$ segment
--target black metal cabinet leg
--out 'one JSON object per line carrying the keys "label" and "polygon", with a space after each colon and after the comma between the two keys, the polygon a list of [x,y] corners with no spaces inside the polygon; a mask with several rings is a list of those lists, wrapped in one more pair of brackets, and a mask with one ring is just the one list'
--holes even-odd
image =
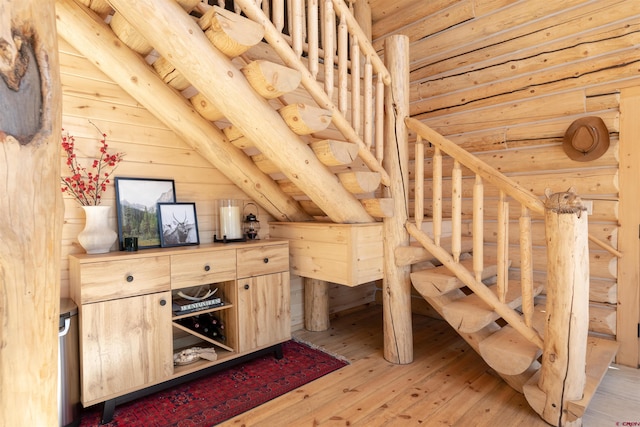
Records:
{"label": "black metal cabinet leg", "polygon": [[102,424],[106,424],[112,421],[115,409],[116,404],[116,400],[114,399],[110,399],[112,400],[108,400],[103,403],[103,409],[101,421],[100,423]]}
{"label": "black metal cabinet leg", "polygon": [[275,358],[279,360],[283,358],[284,357],[283,352],[283,348],[282,344],[279,344],[274,347]]}

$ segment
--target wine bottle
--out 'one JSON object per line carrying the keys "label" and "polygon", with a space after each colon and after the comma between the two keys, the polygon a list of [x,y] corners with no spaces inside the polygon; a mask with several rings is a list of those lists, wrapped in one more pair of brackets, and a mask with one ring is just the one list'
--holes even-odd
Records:
{"label": "wine bottle", "polygon": [[187,328],[192,329],[193,329],[193,319],[190,317],[187,318],[177,319],[176,322],[177,323]]}
{"label": "wine bottle", "polygon": [[214,331],[215,339],[222,342],[226,340],[226,338],[224,334],[224,325],[220,319],[214,315],[212,313],[211,317],[211,321]]}
{"label": "wine bottle", "polygon": [[204,315],[198,315],[197,318],[197,332],[205,336],[210,337],[212,330],[212,326],[208,315],[206,314],[202,314]]}

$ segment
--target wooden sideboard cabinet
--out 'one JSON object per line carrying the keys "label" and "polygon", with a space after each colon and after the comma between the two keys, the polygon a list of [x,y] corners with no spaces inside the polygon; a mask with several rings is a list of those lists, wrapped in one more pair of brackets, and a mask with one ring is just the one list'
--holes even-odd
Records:
{"label": "wooden sideboard cabinet", "polygon": [[[98,255],[70,255],[71,295],[79,308],[81,399],[84,406],[110,401],[113,409],[116,398],[276,345],[290,339],[290,295],[288,242],[281,239],[233,243],[150,249],[133,252],[114,252]],[[209,290],[215,291],[214,297],[220,297],[224,305],[205,308],[183,314],[174,310],[171,302],[179,298],[178,291],[190,296],[201,294]],[[201,359],[189,364],[174,366],[174,353],[192,347],[214,348],[218,359],[213,361]],[[193,328],[194,320],[204,316],[224,326],[216,335]]]}

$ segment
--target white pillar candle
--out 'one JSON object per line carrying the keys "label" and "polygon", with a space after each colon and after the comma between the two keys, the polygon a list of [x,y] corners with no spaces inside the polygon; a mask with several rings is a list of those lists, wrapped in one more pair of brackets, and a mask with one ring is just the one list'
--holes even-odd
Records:
{"label": "white pillar candle", "polygon": [[219,208],[220,214],[220,229],[222,237],[226,237],[226,239],[237,239],[242,237],[242,232],[240,218],[240,208],[237,206],[224,206]]}

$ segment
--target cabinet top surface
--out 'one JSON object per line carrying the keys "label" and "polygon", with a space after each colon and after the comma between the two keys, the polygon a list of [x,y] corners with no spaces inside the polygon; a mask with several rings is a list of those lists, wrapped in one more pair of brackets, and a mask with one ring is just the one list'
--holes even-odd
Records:
{"label": "cabinet top surface", "polygon": [[268,239],[264,240],[256,240],[243,242],[223,243],[212,243],[189,246],[162,248],[155,248],[145,249],[133,252],[121,251],[115,251],[103,254],[90,255],[85,253],[83,254],[75,254],[69,255],[69,258],[73,258],[82,263],[93,262],[99,262],[133,257],[140,258],[172,255],[194,253],[209,251],[218,251],[222,250],[252,248],[288,244],[288,240],[282,239]]}

